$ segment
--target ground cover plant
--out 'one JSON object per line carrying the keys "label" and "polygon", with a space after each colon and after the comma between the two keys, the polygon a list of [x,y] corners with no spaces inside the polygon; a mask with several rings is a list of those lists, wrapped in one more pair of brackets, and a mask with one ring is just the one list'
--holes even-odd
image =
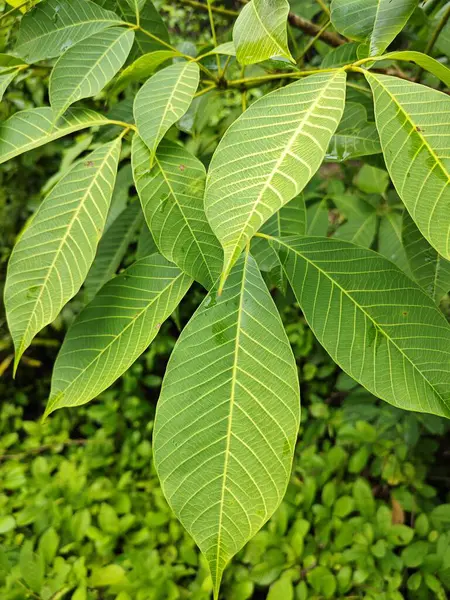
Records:
{"label": "ground cover plant", "polygon": [[[225,567],[280,506],[289,481],[300,420],[299,380],[295,358],[279,313],[281,293],[288,305],[297,304],[318,341],[350,379],[398,409],[449,417],[450,403],[450,329],[446,316],[450,283],[449,101],[448,36],[449,5],[439,2],[337,0],[299,5],[300,17],[282,0],[251,0],[239,12],[210,3],[186,2],[209,17],[211,43],[171,42],[167,26],[151,2],[120,0],[45,0],[5,13],[5,52],[0,57],[2,91],[37,77],[45,80],[45,92],[35,107],[12,113],[0,126],[0,162],[5,163],[65,137],[70,141],[59,169],[49,179],[43,201],[18,238],[9,260],[4,292],[7,321],[15,349],[14,372],[38,333],[57,318],[74,297],[80,310],[66,334],[55,363],[45,418],[57,409],[84,405],[112,385],[151,344],[170,315],[183,327],[165,372],[154,425],[152,454],[166,501],[207,558],[216,598]],[[180,301],[203,288],[204,298],[187,323],[178,319]],[[139,235],[132,262],[128,250]],[[430,590],[430,578],[416,584]],[[133,186],[139,198],[128,201]]]}

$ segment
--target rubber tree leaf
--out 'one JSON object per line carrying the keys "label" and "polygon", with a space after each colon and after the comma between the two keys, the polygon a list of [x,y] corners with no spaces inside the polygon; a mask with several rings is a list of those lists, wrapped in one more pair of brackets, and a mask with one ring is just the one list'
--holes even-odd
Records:
{"label": "rubber tree leaf", "polygon": [[350,42],[331,49],[325,56],[322,61],[321,68],[327,69],[341,67],[353,63],[358,59],[357,50],[360,43]]}
{"label": "rubber tree leaf", "polygon": [[347,101],[342,119],[336,132],[331,139],[327,150],[326,159],[341,162],[362,156],[380,153],[382,152],[378,134],[375,123],[368,123],[366,108],[361,104]]}
{"label": "rubber tree leaf", "polygon": [[374,96],[376,121],[385,160],[390,176],[399,195],[422,234],[437,251],[445,258],[450,259],[450,192],[449,179],[450,163],[447,152],[450,136],[450,127],[447,116],[450,110],[450,98],[445,94],[418,84],[392,77],[367,72],[366,76],[372,88]]}
{"label": "rubber tree leaf", "polygon": [[287,31],[287,19],[289,11],[289,4],[287,0],[252,0],[244,6],[236,20],[233,30],[233,40],[237,59],[241,65],[248,65],[258,63],[274,57],[283,57],[295,63],[288,46]]}
{"label": "rubber tree leaf", "polygon": [[375,208],[360,198],[348,195],[341,195],[337,196],[332,196],[332,200],[341,214],[347,218],[347,221],[337,229],[334,235],[334,239],[340,239],[349,241],[366,247],[370,247],[374,240],[376,234],[377,222],[377,214]]}
{"label": "rubber tree leaf", "polygon": [[158,252],[158,250],[151,233],[145,221],[140,230],[137,245],[136,256],[136,260],[141,258]]}
{"label": "rubber tree leaf", "polygon": [[370,41],[369,55],[375,56],[381,54],[403,28],[417,6],[417,0],[368,0],[331,0],[331,20],[334,27],[343,35],[351,39],[362,41]]}
{"label": "rubber tree leaf", "polygon": [[97,246],[102,233],[108,211],[118,165],[121,141],[117,140],[100,147],[74,166],[56,185],[42,203],[33,219],[20,238],[13,250],[9,263],[5,287],[5,302],[7,319],[16,350],[15,369],[25,349],[39,331],[56,318],[62,308],[79,290],[94,259]]}
{"label": "rubber tree leaf", "polygon": [[203,205],[204,189],[206,175],[204,165],[183,147],[169,140],[163,140],[159,146],[154,161],[154,167],[150,169],[150,151],[138,135],[133,138],[132,159],[135,183],[141,202],[146,221],[161,254],[174,263],[208,289],[212,287],[220,273],[223,256],[221,247],[206,218]]}
{"label": "rubber tree leaf", "polygon": [[278,239],[280,256],[289,281],[306,319],[319,341],[341,368],[375,395],[400,408],[446,416],[450,416],[450,326],[428,295],[396,266],[379,254],[348,242],[328,238],[293,237]]}
{"label": "rubber tree leaf", "polygon": [[143,9],[147,1],[148,0],[126,0],[129,6],[134,12],[134,13],[136,20],[139,20],[141,10]]}
{"label": "rubber tree leaf", "polygon": [[153,441],[155,463],[164,493],[172,509],[199,546],[209,563],[216,599],[223,571],[228,562],[260,528],[273,513],[282,500],[290,476],[293,453],[299,425],[299,388],[295,360],[277,310],[253,258],[245,254],[236,264],[220,297],[213,290],[205,299],[181,334],[169,361],[157,409]]}
{"label": "rubber tree leaf", "polygon": [[150,150],[150,164],[153,160],[158,144],[170,127],[180,119],[187,111],[197,89],[199,81],[199,68],[197,64],[192,62],[180,62],[165,68],[154,75],[142,86],[135,98],[134,105],[134,115],[139,134]]}
{"label": "rubber tree leaf", "polygon": [[127,249],[131,242],[137,230],[143,221],[143,215],[139,202],[135,201],[126,208],[116,218],[104,235],[100,241],[95,258],[85,281],[85,290],[88,301],[92,299],[101,287],[114,276],[118,269]]}
{"label": "rubber tree leaf", "polygon": [[235,43],[231,41],[229,42],[225,42],[214,48],[203,56],[215,55],[216,54],[230,56],[236,56],[236,50],[234,44]]}
{"label": "rubber tree leaf", "polygon": [[404,272],[408,275],[411,275],[409,266],[402,240],[402,215],[397,212],[389,212],[381,217],[378,235],[378,252],[394,263]]}
{"label": "rubber tree leaf", "polygon": [[420,52],[406,50],[408,51],[396,51],[388,53],[379,58],[379,60],[395,60],[413,62],[438,78],[448,87],[450,87],[450,69],[440,62],[429,56]]}
{"label": "rubber tree leaf", "polygon": [[325,197],[320,200],[309,205],[307,209],[307,227],[306,231],[308,235],[319,236],[326,236],[330,226],[328,197]]}
{"label": "rubber tree leaf", "polygon": [[403,218],[402,238],[406,254],[413,277],[426,292],[438,304],[444,295],[450,291],[450,262],[440,256],[421,234],[414,222],[405,210]]}
{"label": "rubber tree leaf", "polygon": [[0,103],[3,98],[5,92],[9,85],[18,74],[21,69],[14,68],[16,69],[6,69],[0,71]]}
{"label": "rubber tree leaf", "polygon": [[48,0],[38,4],[30,11],[25,14],[21,21],[15,53],[29,63],[59,56],[72,46],[99,31],[111,26],[121,24],[121,19],[113,12],[104,9],[89,0]]}
{"label": "rubber tree leaf", "polygon": [[254,103],[232,124],[223,137],[212,158],[208,175],[205,196],[205,209],[213,230],[225,249],[222,284],[245,245],[269,217],[290,200],[299,194],[320,166],[331,138],[339,124],[344,108],[346,75],[342,70],[330,73],[313,75],[270,93]]}
{"label": "rubber tree leaf", "polygon": [[97,95],[116,74],[124,64],[132,46],[134,38],[134,32],[125,28],[111,27],[111,28],[98,32],[68,49],[57,61],[50,77],[49,89],[50,103],[54,111],[55,120],[61,116],[71,104],[81,99]]}
{"label": "rubber tree leaf", "polygon": [[130,190],[134,185],[132,169],[130,162],[121,167],[118,171],[112,196],[109,211],[104,230],[106,232],[119,215],[126,209],[130,195]]}
{"label": "rubber tree leaf", "polygon": [[108,124],[108,119],[102,115],[90,110],[79,108],[70,109],[60,120],[56,126],[53,121],[53,112],[50,107],[23,110],[16,113],[0,125],[0,164],[9,160],[14,157],[69,134],[89,127]]}
{"label": "rubber tree leaf", "polygon": [[142,82],[151,76],[161,65],[179,54],[178,52],[170,50],[158,50],[146,54],[136,59],[133,63],[126,67],[116,80],[113,87],[114,92],[118,93],[123,90],[132,83],[137,82]]}
{"label": "rubber tree leaf", "polygon": [[[131,53],[132,58],[157,50],[167,49],[167,45],[170,41],[169,34],[167,28],[158,12],[150,0],[147,0],[144,6],[140,9],[139,16],[139,23],[141,28],[147,32],[147,34],[137,29],[136,33],[134,46]],[[128,0],[117,0],[117,13],[127,22],[137,22],[135,9],[130,6]],[[148,36],[149,33],[156,37]]]}
{"label": "rubber tree leaf", "polygon": [[162,323],[170,316],[185,294],[191,283],[191,279],[159,255],[155,254],[138,261],[119,275],[108,282],[80,314],[67,333],[56,361],[52,381],[51,391],[45,415],[59,408],[85,404],[108,387],[132,365],[156,336]]}

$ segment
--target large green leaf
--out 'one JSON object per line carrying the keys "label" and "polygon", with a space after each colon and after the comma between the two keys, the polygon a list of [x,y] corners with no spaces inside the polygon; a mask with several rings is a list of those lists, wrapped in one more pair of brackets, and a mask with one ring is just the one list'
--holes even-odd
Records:
{"label": "large green leaf", "polygon": [[355,42],[352,42],[343,44],[335,48],[330,49],[323,59],[320,67],[324,69],[341,67],[353,63],[358,59],[357,50],[360,44]]}
{"label": "large green leaf", "polygon": [[282,57],[295,62],[288,48],[287,31],[287,19],[289,11],[289,4],[287,0],[251,0],[241,11],[235,23],[233,30],[233,40],[237,59],[241,65],[248,65],[260,62],[276,57]]}
{"label": "large green leaf", "polygon": [[135,201],[126,208],[119,214],[105,233],[99,243],[95,259],[87,276],[85,282],[86,297],[90,300],[106,282],[114,276],[134,235],[143,221],[143,215],[139,202]]}
{"label": "large green leaf", "polygon": [[410,214],[424,236],[439,253],[450,260],[450,191],[449,180],[450,160],[447,155],[450,142],[450,125],[447,120],[450,109],[450,98],[445,94],[418,84],[394,77],[367,72],[366,76],[374,93],[376,121],[387,168],[398,193]]}
{"label": "large green leaf", "polygon": [[[139,21],[140,27],[145,31],[137,30],[136,34],[134,47],[131,53],[133,59],[141,55],[158,50],[167,49],[167,45],[170,41],[167,28],[158,12],[150,0],[147,0],[143,6],[141,6],[139,13]],[[135,7],[130,6],[129,0],[117,0],[116,7],[117,12],[126,22],[137,22]]]}
{"label": "large green leaf", "polygon": [[434,75],[444,83],[448,87],[450,87],[450,69],[440,62],[429,56],[420,52],[406,50],[408,51],[396,51],[388,53],[379,58],[378,60],[395,60],[412,62]]}
{"label": "large green leaf", "polygon": [[380,223],[378,234],[378,252],[383,255],[394,263],[404,272],[408,275],[411,275],[408,262],[402,240],[402,215],[398,212],[391,211],[382,216]]}
{"label": "large green leaf", "polygon": [[222,244],[225,252],[222,284],[244,247],[253,235],[269,217],[301,191],[320,166],[331,138],[339,123],[344,109],[346,76],[343,70],[329,73],[313,75],[268,94],[253,104],[228,129],[218,146],[212,158],[208,175],[205,196],[205,209],[213,230]]}
{"label": "large green leaf", "polygon": [[332,0],[331,7],[331,19],[334,26],[339,32],[349,38],[361,41],[370,40],[370,54],[375,56],[382,53],[403,28],[417,5],[417,0],[361,0]]}
{"label": "large green leaf", "polygon": [[336,132],[331,139],[327,150],[326,159],[339,162],[355,158],[366,155],[381,153],[381,147],[378,134],[375,123],[368,122],[367,113],[365,107],[361,104],[347,101],[342,119]]}
{"label": "large green leaf", "polygon": [[50,397],[46,410],[47,415],[59,408],[84,404],[102,392],[130,367],[156,336],[162,323],[170,316],[189,288],[191,280],[162,257],[156,254],[138,261],[122,273],[107,283],[81,313],[67,333],[55,364]]}
{"label": "large green leaf", "polygon": [[117,140],[100,147],[74,166],[56,185],[42,203],[32,221],[18,241],[10,257],[5,288],[5,302],[8,322],[16,350],[15,367],[35,335],[46,325],[53,321],[67,301],[78,292],[88,272],[94,258],[98,242],[101,236],[108,211],[116,174],[121,145],[121,141]]}
{"label": "large green leaf", "polygon": [[58,60],[50,76],[49,90],[50,102],[55,114],[55,120],[66,111],[69,106],[78,100],[97,95],[120,69],[124,63],[130,51],[134,38],[134,32],[123,28],[113,27],[96,33],[68,49]]}
{"label": "large green leaf", "polygon": [[403,218],[403,223],[402,238],[406,254],[413,276],[419,284],[436,303],[439,303],[443,296],[450,291],[450,262],[440,256],[422,235],[407,212],[405,211]]}
{"label": "large green leaf", "polygon": [[165,496],[177,516],[197,543],[209,562],[216,599],[223,570],[228,562],[259,529],[272,514],[282,500],[290,475],[292,459],[299,423],[299,388],[295,361],[276,308],[254,260],[246,254],[236,264],[220,297],[212,290],[183,331],[169,361],[157,409],[153,442],[155,462]]}
{"label": "large green leaf", "polygon": [[360,198],[353,196],[343,195],[332,196],[332,200],[341,214],[347,218],[346,222],[338,228],[334,235],[334,238],[350,241],[363,246],[370,247],[376,235],[377,219],[376,209]]}
{"label": "large green leaf", "polygon": [[158,145],[169,128],[185,114],[191,103],[199,83],[199,68],[197,64],[192,62],[180,62],[165,68],[154,75],[144,84],[136,96],[134,104],[134,115],[139,134],[150,150],[150,164],[153,159]]}
{"label": "large green leaf", "polygon": [[142,55],[138,58],[121,73],[114,84],[114,92],[117,93],[124,89],[130,84],[134,82],[140,82],[145,80],[149,77],[165,62],[178,55],[178,52],[171,50],[159,50]]}
{"label": "large green leaf", "polygon": [[92,126],[103,125],[109,122],[107,118],[93,111],[80,108],[71,109],[66,115],[61,118],[56,126],[53,121],[53,112],[50,107],[23,110],[18,112],[7,120],[0,124],[0,164],[14,157],[69,134]]}
{"label": "large green leaf", "polygon": [[333,239],[309,237],[277,239],[281,259],[288,278],[307,321],[318,339],[338,365],[375,395],[400,408],[450,416],[450,326],[426,293],[392,263],[379,254],[351,243]]}
{"label": "large green leaf", "polygon": [[15,53],[29,63],[33,63],[41,60],[58,56],[75,44],[95,33],[110,26],[121,24],[121,19],[114,13],[104,9],[89,0],[48,0],[40,3],[24,15],[21,22]]}
{"label": "large green leaf", "polygon": [[203,164],[183,147],[168,140],[163,140],[159,146],[154,161],[154,167],[150,170],[150,152],[139,136],[134,136],[132,150],[132,158],[135,182],[141,201],[146,221],[160,252],[208,289],[212,287],[219,276],[223,257],[221,246],[213,233],[204,213],[203,201],[206,172]]}

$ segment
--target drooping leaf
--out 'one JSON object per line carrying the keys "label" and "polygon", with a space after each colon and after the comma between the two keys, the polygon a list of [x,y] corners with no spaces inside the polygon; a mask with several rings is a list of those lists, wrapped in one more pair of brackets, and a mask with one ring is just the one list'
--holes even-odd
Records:
{"label": "drooping leaf", "polygon": [[299,424],[299,388],[295,361],[278,313],[253,258],[245,254],[234,267],[221,296],[216,298],[216,290],[211,291],[181,334],[168,365],[157,410],[153,442],[155,462],[165,496],[177,516],[192,536],[209,562],[216,599],[223,570],[228,562],[260,528],[279,505],[289,480],[293,452]]}
{"label": "drooping leaf", "polygon": [[121,73],[114,84],[114,92],[118,93],[126,88],[130,84],[134,82],[140,82],[145,80],[151,76],[163,63],[178,55],[177,51],[167,50],[159,50],[142,55],[138,58]]}
{"label": "drooping leaf", "polygon": [[185,114],[193,98],[199,82],[199,68],[197,64],[192,62],[180,62],[165,68],[154,75],[144,84],[136,96],[134,103],[134,115],[139,134],[150,150],[150,163],[152,162],[157,146],[169,128]]}
{"label": "drooping leaf", "polygon": [[99,243],[95,259],[90,269],[85,282],[85,290],[88,301],[93,298],[100,288],[110,279],[114,276],[118,268],[133,237],[143,220],[143,215],[139,202],[136,201],[131,204],[121,213],[117,217],[103,236]]}
{"label": "drooping leaf", "polygon": [[381,54],[403,28],[417,5],[417,0],[376,0],[332,0],[331,7],[331,20],[335,28],[343,35],[352,39],[362,41],[370,41],[369,55],[375,56]]}
{"label": "drooping leaf", "polygon": [[337,71],[330,73],[313,75],[268,94],[253,104],[228,129],[218,146],[212,158],[208,175],[205,196],[205,209],[213,230],[225,249],[222,283],[248,241],[270,216],[295,196],[299,194],[319,167],[323,159],[330,140],[338,125],[343,112],[345,92],[345,72]]}
{"label": "drooping leaf", "polygon": [[287,36],[287,19],[289,11],[289,4],[287,0],[251,0],[241,11],[235,23],[233,30],[233,40],[237,59],[241,65],[248,65],[264,61],[274,57],[282,57],[295,62],[289,50]]}
{"label": "drooping leaf", "polygon": [[11,68],[24,65],[24,61],[21,59],[9,54],[1,53],[0,54],[0,68],[2,69]]}
{"label": "drooping leaf", "polygon": [[5,69],[0,70],[0,103],[2,100],[5,92],[9,85],[18,74],[21,70],[16,68],[14,69]]}
{"label": "drooping leaf", "polygon": [[378,235],[378,252],[383,255],[394,263],[404,272],[410,276],[410,271],[408,262],[402,240],[402,216],[400,213],[391,211],[381,217]]}
{"label": "drooping leaf", "polygon": [[84,404],[102,392],[130,367],[156,336],[161,325],[170,315],[182,299],[191,283],[189,278],[159,255],[155,254],[138,261],[122,273],[105,284],[92,301],[80,314],[67,333],[55,364],[49,401],[46,410],[46,415],[59,408]]}
{"label": "drooping leaf", "polygon": [[424,86],[397,78],[368,72],[366,76],[374,92],[376,121],[387,168],[398,193],[422,234],[443,257],[450,259],[450,197],[449,175],[450,165],[447,153],[450,137],[450,127],[447,116],[450,110],[450,99],[447,95]]}
{"label": "drooping leaf", "polygon": [[64,113],[69,106],[78,100],[97,95],[120,69],[124,63],[130,51],[134,38],[134,32],[123,28],[113,27],[96,33],[68,49],[58,60],[50,76],[49,90],[50,102],[54,112],[55,120]]}
{"label": "drooping leaf", "polygon": [[426,292],[438,304],[444,295],[450,291],[450,262],[440,256],[422,235],[407,212],[405,211],[403,218],[402,238],[406,254],[413,277]]}
{"label": "drooping leaf", "polygon": [[307,321],[318,339],[338,365],[353,378],[377,396],[400,408],[431,413],[448,417],[450,413],[450,326],[427,294],[398,268],[379,254],[347,242],[332,239],[304,237],[277,239],[280,256],[288,278]]}
{"label": "drooping leaf", "polygon": [[347,101],[342,119],[336,132],[331,139],[327,150],[326,159],[340,162],[362,156],[380,153],[382,152],[378,134],[375,123],[368,123],[366,108],[361,104]]}
{"label": "drooping leaf", "polygon": [[104,9],[89,0],[47,0],[38,4],[22,18],[17,43],[14,50],[17,55],[29,63],[59,56],[72,46],[93,34],[111,26],[121,24],[121,19],[113,12]]}
{"label": "drooping leaf", "polygon": [[412,62],[416,64],[434,75],[444,83],[448,87],[450,87],[450,69],[442,63],[427,55],[420,52],[406,50],[408,51],[396,51],[385,54],[382,58],[382,60],[395,60]]}
{"label": "drooping leaf", "polygon": [[103,125],[108,122],[107,118],[93,111],[80,108],[71,109],[55,126],[53,122],[53,112],[51,108],[45,107],[24,110],[16,113],[7,120],[0,124],[0,164],[9,160],[14,157],[69,134],[92,126]]}
{"label": "drooping leaf", "polygon": [[325,69],[341,67],[353,63],[358,59],[357,50],[359,43],[350,42],[331,49],[325,56],[320,67]]}
{"label": "drooping leaf", "polygon": [[206,172],[203,164],[183,147],[168,140],[163,140],[159,146],[154,161],[154,167],[150,169],[150,151],[138,135],[133,139],[132,158],[135,182],[148,226],[161,253],[208,289],[212,287],[219,276],[223,257],[221,246],[213,233],[204,213],[203,202]]}
{"label": "drooping leaf", "polygon": [[[134,59],[141,55],[158,50],[167,49],[167,45],[170,41],[168,30],[164,22],[151,1],[147,0],[140,10],[139,15],[139,23],[141,28],[147,32],[136,30],[135,42],[131,54],[132,58]],[[130,6],[128,0],[117,0],[117,13],[127,22],[137,22],[135,9]]]}
{"label": "drooping leaf", "polygon": [[137,244],[136,257],[137,260],[141,258],[145,257],[158,252],[158,250],[151,233],[148,227],[146,222],[144,221],[140,230]]}
{"label": "drooping leaf", "polygon": [[66,302],[78,292],[91,266],[107,215],[117,169],[121,144],[120,139],[99,148],[78,163],[61,179],[42,203],[32,221],[19,239],[10,257],[5,288],[5,303],[8,323],[16,350],[15,367],[36,334],[55,319]]}
{"label": "drooping leaf", "polygon": [[331,198],[341,214],[348,220],[335,231],[334,238],[339,239],[346,240],[366,247],[370,247],[375,237],[377,224],[377,216],[375,208],[363,200],[355,196],[339,195]]}

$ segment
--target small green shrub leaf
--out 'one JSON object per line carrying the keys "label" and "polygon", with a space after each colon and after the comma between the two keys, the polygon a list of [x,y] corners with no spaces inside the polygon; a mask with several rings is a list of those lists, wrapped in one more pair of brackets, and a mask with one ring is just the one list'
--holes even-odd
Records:
{"label": "small green shrub leaf", "polygon": [[67,333],[55,364],[50,397],[46,410],[47,415],[59,408],[84,404],[104,390],[126,371],[147,347],[157,334],[161,325],[175,309],[191,284],[191,279],[160,256],[156,254],[140,260],[107,283],[81,313]]}
{"label": "small green shrub leaf", "polygon": [[294,446],[299,424],[299,388],[295,361],[278,313],[253,258],[245,254],[235,266],[220,297],[212,290],[183,331],[170,359],[157,409],[154,437],[155,462],[166,498],[177,516],[196,541],[209,562],[216,598],[223,570],[230,559],[260,528],[279,505],[289,479]]}

